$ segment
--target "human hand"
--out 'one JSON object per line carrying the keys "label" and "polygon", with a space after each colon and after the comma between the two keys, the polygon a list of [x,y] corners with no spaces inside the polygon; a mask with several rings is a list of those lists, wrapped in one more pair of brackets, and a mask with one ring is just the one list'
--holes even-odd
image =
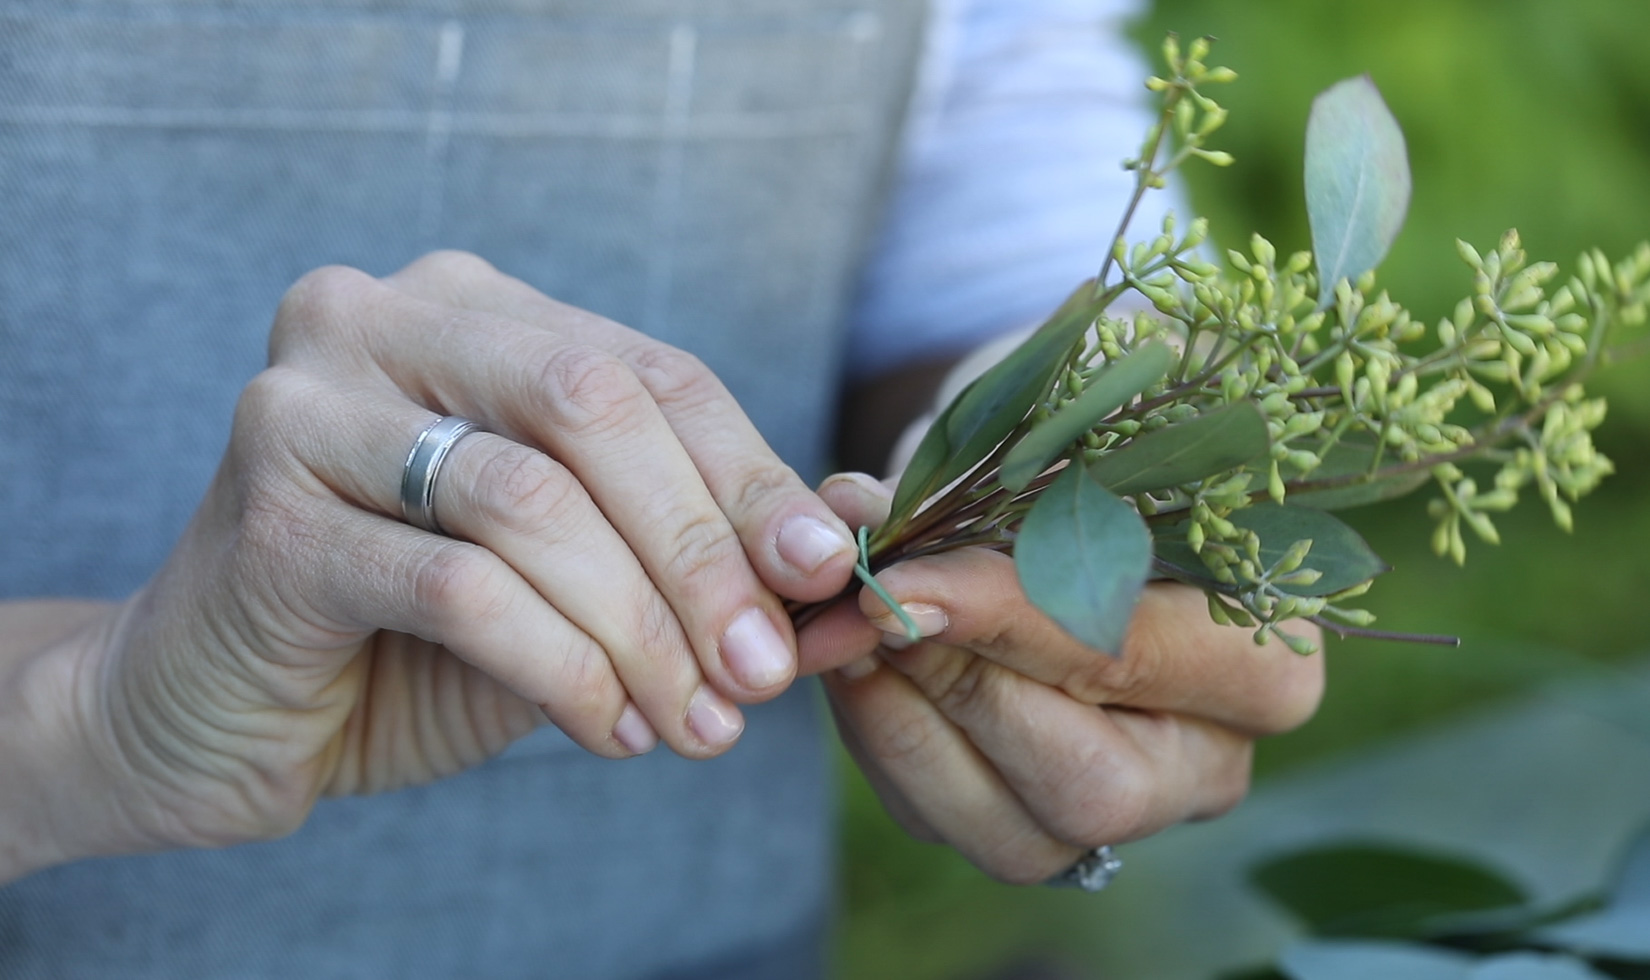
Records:
{"label": "human hand", "polygon": [[[684,756],[709,757],[729,748],[743,728],[736,702],[758,702],[782,691],[795,676],[794,636],[780,597],[815,601],[837,593],[850,577],[854,551],[845,525],[766,446],[724,387],[694,358],[599,317],[555,302],[471,256],[441,252],[381,280],[341,267],[310,273],[285,295],[270,335],[271,364],[243,392],[226,456],[201,508],[163,570],[70,655],[38,659],[34,700],[76,734],[73,777],[39,778],[39,822],[55,828],[58,857],[267,838],[296,828],[320,793],[363,793],[431,780],[479,763],[548,718],[588,751],[617,759],[649,750],[659,739]],[[486,426],[453,446],[434,491],[446,538],[402,523],[398,491],[409,448],[425,425],[444,414],[461,414]]]}
{"label": "human hand", "polygon": [[[880,571],[877,579],[911,614],[926,638],[910,646],[897,619],[868,589],[829,610],[802,630],[800,648],[804,672],[821,671],[844,742],[893,817],[914,837],[949,844],[994,877],[1014,883],[1044,882],[1099,845],[1137,840],[1175,823],[1217,816],[1237,804],[1247,790],[1253,739],[1297,727],[1315,711],[1323,688],[1322,655],[1300,657],[1275,640],[1257,647],[1247,630],[1212,623],[1199,591],[1168,582],[1149,585],[1136,609],[1121,656],[1113,658],[1077,643],[1024,598],[1010,556],[974,548],[904,562]],[[891,493],[867,475],[840,475],[827,480],[819,492],[849,524],[875,526],[886,517]]]}

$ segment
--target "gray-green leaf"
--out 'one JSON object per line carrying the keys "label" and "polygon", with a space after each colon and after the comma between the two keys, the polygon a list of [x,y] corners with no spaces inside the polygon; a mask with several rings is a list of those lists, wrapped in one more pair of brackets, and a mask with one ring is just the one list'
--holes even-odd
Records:
{"label": "gray-green leaf", "polygon": [[1401,938],[1428,937],[1453,916],[1523,906],[1527,898],[1518,886],[1482,865],[1459,858],[1373,844],[1327,845],[1267,861],[1251,870],[1251,880],[1266,894],[1302,920],[1314,935],[1325,936]]}
{"label": "gray-green leaf", "polygon": [[1257,407],[1249,402],[1235,402],[1193,419],[1138,437],[1116,451],[1105,454],[1089,468],[1097,481],[1120,497],[1180,485],[1242,466],[1269,453],[1270,441],[1266,423]]}
{"label": "gray-green leaf", "polygon": [[1079,641],[1115,657],[1119,655],[1130,617],[1147,579],[1151,558],[1151,536],[1143,521],[1131,506],[1099,485],[1082,466],[1068,466],[1039,497],[1022,523],[1015,547],[1015,562],[1020,582],[1030,600]]}
{"label": "gray-green leaf", "polygon": [[977,466],[1023,421],[1033,406],[1048,389],[1056,373],[1063,368],[1072,349],[1102,310],[1106,299],[1095,297],[1093,279],[1081,284],[1050,318],[1005,358],[972,382],[943,410],[929,428],[899,482],[886,528],[897,528],[921,507],[925,500]]}
{"label": "gray-green leaf", "polygon": [[1307,941],[1293,945],[1285,951],[1280,960],[1281,972],[1291,980],[1440,980],[1468,980],[1471,958],[1460,952],[1386,941]]}
{"label": "gray-green leaf", "polygon": [[[1318,490],[1290,491],[1288,503],[1326,510],[1334,510],[1366,505],[1402,496],[1416,489],[1431,479],[1430,472],[1423,470],[1379,476],[1371,475],[1371,468],[1376,461],[1376,448],[1372,442],[1344,440],[1330,449],[1318,467],[1314,468],[1306,479],[1313,482],[1342,477],[1360,476],[1365,479],[1340,486]],[[1285,481],[1295,478],[1291,473],[1284,473]]]}
{"label": "gray-green leaf", "polygon": [[1019,492],[1065,451],[1067,447],[1095,425],[1165,377],[1174,363],[1175,352],[1165,343],[1151,342],[1131,352],[1120,360],[1107,366],[1094,377],[1077,397],[1025,435],[1005,457],[999,471],[999,482],[1012,492]]}
{"label": "gray-green leaf", "polygon": [[1329,513],[1305,507],[1262,503],[1234,511],[1229,519],[1240,528],[1254,531],[1261,541],[1261,564],[1269,567],[1278,561],[1297,540],[1308,539],[1313,542],[1304,564],[1321,572],[1321,577],[1311,585],[1278,586],[1281,590],[1300,595],[1327,596],[1373,578],[1391,569],[1355,530]]}
{"label": "gray-green leaf", "polygon": [[1307,128],[1305,156],[1305,187],[1308,216],[1320,280],[1319,306],[1329,306],[1338,280],[1355,278],[1379,265],[1402,226],[1411,194],[1411,179],[1403,133],[1372,80],[1366,75],[1337,82],[1314,99]]}

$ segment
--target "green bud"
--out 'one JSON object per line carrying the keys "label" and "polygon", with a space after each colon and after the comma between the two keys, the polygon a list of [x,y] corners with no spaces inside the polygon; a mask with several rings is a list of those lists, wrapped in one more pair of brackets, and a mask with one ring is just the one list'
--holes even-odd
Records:
{"label": "green bud", "polygon": [[1302,539],[1296,541],[1288,548],[1273,570],[1279,573],[1288,573],[1299,569],[1304,562],[1312,546],[1312,539]]}
{"label": "green bud", "polygon": [[1482,412],[1493,415],[1497,410],[1493,394],[1488,388],[1475,381],[1469,384],[1468,393],[1476,408]]}
{"label": "green bud", "polygon": [[1352,399],[1355,386],[1356,367],[1352,354],[1348,351],[1343,351],[1336,358],[1335,367],[1337,383],[1348,400]]}
{"label": "green bud", "polygon": [[1202,525],[1194,521],[1190,524],[1187,534],[1187,542],[1195,553],[1201,552],[1205,543],[1205,533]]}
{"label": "green bud", "polygon": [[1562,530],[1568,533],[1573,531],[1573,513],[1568,503],[1555,495],[1548,500],[1549,506],[1556,525]]}
{"label": "green bud", "polygon": [[1313,641],[1305,637],[1281,631],[1275,631],[1275,633],[1291,651],[1298,655],[1309,656],[1317,652],[1317,647]]}
{"label": "green bud", "polygon": [[1236,160],[1231,153],[1224,151],[1211,151],[1198,148],[1194,148],[1191,153],[1218,167],[1228,167]]}
{"label": "green bud", "polygon": [[1174,111],[1174,125],[1177,132],[1183,134],[1189,133],[1195,118],[1196,107],[1190,100],[1183,100],[1176,105]]}
{"label": "green bud", "polygon": [[1223,66],[1210,69],[1205,75],[1203,81],[1207,83],[1223,84],[1235,81],[1239,76],[1233,69]]}
{"label": "green bud", "polygon": [[1362,609],[1342,609],[1336,608],[1330,614],[1339,620],[1353,626],[1364,627],[1371,625],[1377,620],[1372,612]]}
{"label": "green bud", "polygon": [[1476,271],[1481,271],[1483,267],[1483,261],[1477,250],[1469,243],[1460,239],[1456,239],[1456,246],[1458,253],[1463,261]]}
{"label": "green bud", "polygon": [[1475,313],[1475,306],[1472,299],[1462,299],[1457,305],[1453,313],[1452,320],[1458,334],[1464,337],[1470,329],[1476,318]]}
{"label": "green bud", "polygon": [[1274,246],[1266,239],[1258,233],[1252,234],[1251,245],[1252,253],[1260,264],[1270,266],[1275,262],[1276,254]]}
{"label": "green bud", "polygon": [[1307,473],[1321,465],[1321,459],[1318,455],[1307,450],[1292,450],[1287,453],[1286,460],[1291,467],[1303,473]]}
{"label": "green bud", "polygon": [[1473,511],[1465,511],[1462,516],[1468,524],[1481,539],[1490,544],[1500,544],[1500,539],[1498,533],[1491,520],[1484,514]]}
{"label": "green bud", "polygon": [[1439,523],[1435,528],[1431,537],[1431,547],[1435,555],[1443,558],[1449,551],[1449,532],[1450,520],[1446,520]]}
{"label": "green bud", "polygon": [[1162,50],[1164,60],[1173,70],[1179,72],[1181,65],[1181,51],[1177,35],[1171,32],[1165,39]]}
{"label": "green bud", "polygon": [[1316,569],[1306,568],[1291,572],[1273,578],[1274,584],[1282,586],[1310,586],[1316,584],[1321,578],[1323,573]]}
{"label": "green bud", "polygon": [[1366,594],[1373,585],[1373,580],[1366,580],[1328,597],[1330,601],[1341,601],[1345,599],[1356,598]]}
{"label": "green bud", "polygon": [[1284,502],[1286,490],[1280,474],[1278,463],[1274,460],[1270,464],[1268,480],[1268,494],[1275,503],[1280,504]]}
{"label": "green bud", "polygon": [[1226,606],[1213,593],[1205,593],[1210,617],[1217,625],[1229,626],[1234,624],[1227,612]]}

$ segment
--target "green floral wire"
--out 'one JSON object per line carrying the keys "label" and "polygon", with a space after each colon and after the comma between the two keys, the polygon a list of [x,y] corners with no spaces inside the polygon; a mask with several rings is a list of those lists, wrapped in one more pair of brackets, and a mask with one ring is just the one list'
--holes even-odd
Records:
{"label": "green floral wire", "polygon": [[913,643],[918,642],[923,638],[919,628],[906,612],[874,577],[871,571],[868,541],[869,527],[861,526],[858,531],[857,538],[859,550],[859,560],[853,569],[856,575],[898,618],[904,627],[907,638]]}

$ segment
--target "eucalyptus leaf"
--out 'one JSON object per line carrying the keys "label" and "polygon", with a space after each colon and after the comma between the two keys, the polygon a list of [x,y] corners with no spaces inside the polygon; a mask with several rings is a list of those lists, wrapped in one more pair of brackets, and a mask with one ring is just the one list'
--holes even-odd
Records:
{"label": "eucalyptus leaf", "polygon": [[1468,980],[1472,966],[1472,959],[1464,953],[1404,943],[1361,941],[1306,941],[1291,946],[1282,955],[1280,965],[1284,974],[1292,980],[1460,980]]}
{"label": "eucalyptus leaf", "polygon": [[1324,936],[1398,938],[1418,938],[1434,935],[1449,919],[1463,914],[1518,907],[1528,903],[1520,887],[1480,864],[1452,856],[1435,855],[1385,845],[1352,843],[1326,846],[1269,860],[1251,869],[1251,881],[1272,899],[1303,921],[1313,934]]}
{"label": "eucalyptus leaf", "polygon": [[[1371,475],[1371,468],[1376,464],[1376,448],[1372,441],[1343,440],[1324,454],[1321,464],[1305,477],[1310,482],[1342,477],[1362,476],[1363,480],[1328,489],[1291,491],[1287,502],[1325,510],[1334,510],[1366,505],[1402,496],[1420,487],[1430,479],[1430,473],[1424,470],[1381,476]],[[1287,471],[1283,476],[1287,480],[1294,478]]]}
{"label": "eucalyptus leaf", "polygon": [[1102,310],[1101,302],[1094,298],[1092,280],[1082,284],[1052,317],[1019,347],[960,393],[946,423],[946,435],[953,452],[939,479],[940,487],[968,472],[1001,444],[1025,419],[1030,410],[1046,395],[1060,371],[1065,367],[1074,348]]}
{"label": "eucalyptus leaf", "polygon": [[1012,492],[1019,492],[1050,465],[1076,440],[1108,416],[1163,379],[1174,364],[1175,353],[1167,344],[1153,341],[1131,352],[1120,360],[1106,366],[1091,379],[1078,396],[1029,432],[1009,451],[999,469],[999,482]]}
{"label": "eucalyptus leaf", "polygon": [[1584,955],[1650,964],[1650,904],[1617,905],[1541,929],[1534,933],[1534,938],[1542,944],[1569,950]]}
{"label": "eucalyptus leaf", "polygon": [[1338,280],[1355,278],[1379,265],[1403,225],[1412,189],[1404,134],[1368,74],[1340,81],[1317,96],[1312,105],[1307,128],[1305,156],[1305,186],[1307,210],[1320,281],[1319,307],[1329,306]]}
{"label": "eucalyptus leaf", "polygon": [[1615,905],[1641,905],[1650,906],[1650,826],[1642,829],[1628,848],[1612,891],[1611,903]]}
{"label": "eucalyptus leaf", "polygon": [[898,485],[885,528],[898,528],[931,496],[980,464],[1023,420],[1067,362],[1072,350],[1101,312],[1108,297],[1096,297],[1092,278],[1080,285],[1050,318],[1007,356],[964,388],[936,419],[925,434]]}
{"label": "eucalyptus leaf", "polygon": [[1103,455],[1088,468],[1098,482],[1119,496],[1176,486],[1239,467],[1269,453],[1270,441],[1264,418],[1254,404],[1245,401],[1232,403],[1187,421],[1139,436],[1120,448]]}
{"label": "eucalyptus leaf", "polygon": [[1022,587],[1033,603],[1079,641],[1115,657],[1119,654],[1131,615],[1147,579],[1151,558],[1151,536],[1142,519],[1128,503],[1104,489],[1082,466],[1068,466],[1040,495],[1022,523],[1015,547],[1015,564]]}
{"label": "eucalyptus leaf", "polygon": [[943,485],[939,480],[951,456],[950,445],[946,433],[950,409],[950,405],[930,425],[901,475],[891,504],[890,517],[882,527],[897,528],[916,511],[934,490]]}
{"label": "eucalyptus leaf", "polygon": [[1480,962],[1468,974],[1469,980],[1611,980],[1610,975],[1594,970],[1584,961],[1564,955],[1526,952],[1516,952],[1496,956]]}
{"label": "eucalyptus leaf", "polygon": [[1279,585],[1280,590],[1300,595],[1315,596],[1331,595],[1391,570],[1354,529],[1327,512],[1289,504],[1261,503],[1234,511],[1229,518],[1237,527],[1254,531],[1261,542],[1261,563],[1267,567],[1274,565],[1297,540],[1310,539],[1312,543],[1304,564],[1323,573],[1312,585]]}

